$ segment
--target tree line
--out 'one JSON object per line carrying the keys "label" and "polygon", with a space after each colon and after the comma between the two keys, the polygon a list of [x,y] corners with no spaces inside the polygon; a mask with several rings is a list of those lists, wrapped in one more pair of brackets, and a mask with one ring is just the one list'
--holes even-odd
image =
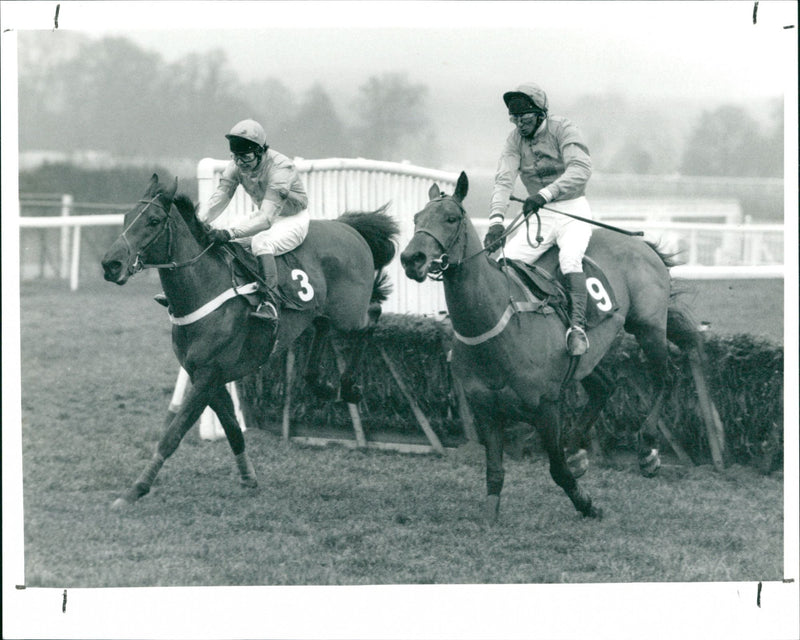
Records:
{"label": "tree line", "polygon": [[[440,156],[428,87],[399,72],[372,76],[359,86],[344,120],[326,87],[316,83],[299,96],[276,77],[242,82],[221,50],[190,54],[168,64],[160,55],[143,49],[125,38],[112,37],[96,40],[75,34],[50,34],[46,39],[33,33],[21,33],[19,59],[20,150],[49,150],[69,153],[79,150],[105,151],[117,156],[159,158],[219,156],[224,143],[221,137],[239,117],[253,117],[264,123],[271,146],[293,157],[363,157],[396,161],[408,159],[418,164],[436,167],[449,160]],[[737,104],[724,104],[693,115],[691,123],[678,106],[666,105],[660,109],[632,106],[623,96],[586,94],[558,111],[578,123],[590,143],[596,171],[611,173],[666,174],[769,177],[783,174],[783,105],[776,98],[764,114]],[[492,163],[503,142],[498,138],[496,148],[486,149]]]}
{"label": "tree line", "polygon": [[80,37],[66,50],[55,50],[49,38],[47,47],[22,33],[19,63],[20,148],[71,152],[82,148],[135,157],[217,157],[224,142],[222,138],[238,118],[253,117],[264,124],[270,145],[288,154],[309,157],[359,156],[401,161],[408,150],[421,151],[418,163],[438,164],[434,132],[426,112],[427,86],[411,82],[405,74],[389,73],[371,77],[360,87],[353,101],[356,124],[345,123],[323,85],[315,84],[299,97],[277,78],[244,83],[231,68],[222,50],[190,54],[169,64],[158,54],[146,51],[124,38],[112,37],[96,40]]}

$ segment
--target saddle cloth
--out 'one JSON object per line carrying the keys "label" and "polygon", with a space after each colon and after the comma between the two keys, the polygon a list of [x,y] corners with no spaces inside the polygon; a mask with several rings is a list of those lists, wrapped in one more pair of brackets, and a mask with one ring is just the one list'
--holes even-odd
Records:
{"label": "saddle cloth", "polygon": [[[276,257],[279,285],[280,307],[302,311],[310,309],[318,304],[317,293],[324,291],[324,277],[319,264],[304,265],[294,251]],[[224,253],[232,271],[235,284],[240,285],[262,278],[259,264],[257,258],[237,243],[228,243],[225,247],[230,250]],[[252,306],[257,306],[262,300],[260,293],[243,295]]]}
{"label": "saddle cloth", "polygon": [[[512,268],[534,296],[550,305],[568,328],[569,324],[569,302],[566,290],[566,278],[561,272],[558,262],[558,248],[553,246],[532,265],[518,260],[504,259],[499,261],[501,268]],[[586,317],[587,328],[591,328],[600,324],[618,310],[618,305],[612,288],[606,276],[598,264],[589,257],[583,256],[583,270],[587,279],[587,294]]]}

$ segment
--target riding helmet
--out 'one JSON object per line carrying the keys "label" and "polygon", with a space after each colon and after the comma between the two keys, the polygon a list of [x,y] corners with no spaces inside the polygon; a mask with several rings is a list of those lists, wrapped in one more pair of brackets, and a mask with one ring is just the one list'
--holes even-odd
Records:
{"label": "riding helmet", "polygon": [[527,113],[539,113],[546,116],[548,109],[548,99],[544,90],[534,83],[530,82],[518,86],[516,90],[507,92],[503,95],[503,99],[509,111],[509,114],[513,116],[520,115]]}
{"label": "riding helmet", "polygon": [[262,150],[266,147],[266,134],[262,126],[254,120],[250,119],[245,119],[234,125],[230,131],[225,137],[229,140],[230,150],[234,153],[245,153]]}

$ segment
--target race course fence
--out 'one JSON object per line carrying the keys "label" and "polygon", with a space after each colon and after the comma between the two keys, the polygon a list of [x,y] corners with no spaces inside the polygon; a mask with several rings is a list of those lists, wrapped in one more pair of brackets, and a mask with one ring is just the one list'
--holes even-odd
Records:
{"label": "race course fence", "polygon": [[[673,274],[688,279],[783,278],[783,225],[735,223],[727,204],[718,208],[726,224],[702,222],[675,222],[674,217],[687,217],[686,207],[670,212],[670,216],[631,217],[631,209],[642,210],[645,204],[603,203],[598,201],[596,211],[602,220],[644,230],[646,238],[663,242],[668,250],[681,252],[686,264],[673,269]],[[360,159],[295,160],[306,185],[312,219],[333,219],[347,211],[370,211],[389,204],[389,212],[398,222],[400,229],[398,253],[413,235],[413,215],[428,202],[428,189],[434,181],[446,192],[452,192],[458,174],[397,163]],[[89,245],[90,266],[97,272],[100,256],[121,229],[123,215],[119,213],[83,215],[99,210],[107,212],[126,210],[128,206],[74,203],[68,195],[46,198],[37,194],[20,200],[20,211],[30,213],[19,218],[21,237],[21,274],[23,278],[56,276],[68,279],[71,291],[78,288],[82,270],[81,246]],[[394,289],[383,308],[387,312],[444,318],[446,311],[443,288],[439,282],[430,281],[420,284],[407,279],[396,257],[387,269]],[[206,202],[218,183],[227,161],[205,158],[197,166],[199,202]],[[239,189],[231,204],[214,224],[223,228],[230,216],[252,207],[249,197]],[[205,415],[200,429],[208,438],[221,433],[216,417]],[[58,216],[29,215],[49,206],[61,209]],[[488,218],[472,218],[481,236],[488,226]],[[714,203],[704,203],[704,209],[695,202],[689,205],[706,217]],[[651,211],[668,211],[670,203],[649,204]],[[86,243],[81,230],[89,226],[97,234]],[[182,371],[175,390],[186,388],[187,378]],[[172,404],[181,402],[176,395]]]}

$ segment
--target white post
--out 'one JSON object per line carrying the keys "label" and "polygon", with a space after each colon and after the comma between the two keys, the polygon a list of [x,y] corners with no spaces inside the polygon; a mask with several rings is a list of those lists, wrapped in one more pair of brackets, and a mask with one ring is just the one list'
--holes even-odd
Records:
{"label": "white post", "polygon": [[[199,428],[200,438],[206,440],[217,440],[225,437],[224,430],[218,418],[211,408],[207,407],[201,415],[199,421]],[[235,383],[228,383],[226,387],[232,398],[235,414],[243,433],[247,430],[243,414],[241,408]]]}
{"label": "white post", "polygon": [[[60,248],[60,271],[59,276],[63,279],[67,279],[69,272],[69,226],[65,224],[61,229]],[[73,199],[71,194],[63,194],[61,200],[61,216],[65,218],[70,217]]]}
{"label": "white post", "polygon": [[79,276],[80,258],[81,232],[81,227],[75,224],[73,231],[73,243],[71,260],[70,279],[70,291],[76,291],[78,287]]}

